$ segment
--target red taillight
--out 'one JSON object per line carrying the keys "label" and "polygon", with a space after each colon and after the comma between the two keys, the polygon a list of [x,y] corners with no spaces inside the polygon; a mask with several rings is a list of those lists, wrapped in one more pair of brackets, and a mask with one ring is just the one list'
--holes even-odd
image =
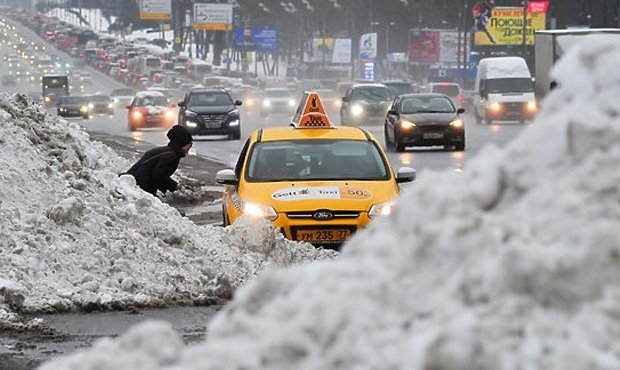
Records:
{"label": "red taillight", "polygon": [[441,83],[438,85],[443,86],[451,86],[451,84],[446,82],[442,82],[444,83]]}
{"label": "red taillight", "polygon": [[458,96],[458,99],[461,104],[463,101],[463,97],[460,93]]}

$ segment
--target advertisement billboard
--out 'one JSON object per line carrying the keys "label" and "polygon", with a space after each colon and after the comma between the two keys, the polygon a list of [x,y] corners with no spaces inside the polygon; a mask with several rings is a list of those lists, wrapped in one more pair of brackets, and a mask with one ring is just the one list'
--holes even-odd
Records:
{"label": "advertisement billboard", "polygon": [[172,16],[171,0],[139,0],[140,19],[145,20],[170,20]]}
{"label": "advertisement billboard", "polygon": [[409,37],[410,35],[409,62],[438,62],[440,58],[440,42],[439,31],[415,30],[410,30]]}
{"label": "advertisement billboard", "polygon": [[197,30],[204,30],[219,31],[232,30],[233,8],[232,4],[206,3],[196,3],[194,6],[194,18],[193,27]]}
{"label": "advertisement billboard", "polygon": [[[517,7],[498,7],[490,8],[484,3],[477,3],[474,7],[474,20],[475,26],[474,41],[474,45],[481,46],[504,45],[521,45],[523,42],[524,20],[523,13],[523,8]],[[526,30],[526,42],[529,46],[534,44],[534,34],[536,30],[546,30],[546,13],[529,11],[527,15],[525,26]],[[545,7],[532,9],[547,9]]]}
{"label": "advertisement billboard", "polygon": [[278,34],[276,28],[240,27],[236,27],[234,34],[234,42],[235,46],[248,50],[255,51],[272,52],[278,50]]}
{"label": "advertisement billboard", "polygon": [[377,57],[377,33],[368,33],[361,36],[360,41],[360,53],[359,57],[363,59],[373,59]]}
{"label": "advertisement billboard", "polygon": [[303,62],[310,64],[351,64],[351,39],[315,38],[307,40],[304,46],[304,51]]}

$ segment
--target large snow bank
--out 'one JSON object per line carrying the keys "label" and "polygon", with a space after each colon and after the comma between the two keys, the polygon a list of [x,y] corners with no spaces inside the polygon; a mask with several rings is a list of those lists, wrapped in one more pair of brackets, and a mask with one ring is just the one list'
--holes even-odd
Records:
{"label": "large snow bank", "polygon": [[[183,349],[169,327],[157,323],[135,329],[117,341],[104,341],[94,349],[43,365],[44,370],[141,368],[178,370],[241,369],[620,369],[620,185],[620,105],[616,102],[620,92],[620,44],[596,37],[572,50],[555,71],[561,87],[553,93],[536,121],[506,149],[487,148],[472,162],[464,174],[429,173],[403,197],[394,215],[376,222],[347,245],[341,259],[268,272],[236,293],[235,299],[211,322],[206,342]],[[161,340],[159,346],[166,349],[166,356],[152,357],[152,344],[147,342],[154,331]]]}
{"label": "large snow bank", "polygon": [[[279,266],[334,256],[334,252],[318,250],[307,244],[297,244],[275,236],[269,224],[250,225],[241,223],[228,229],[195,225],[171,207],[136,187],[132,176],[116,176],[132,164],[119,157],[106,145],[91,142],[87,134],[75,124],[46,115],[40,107],[30,103],[21,95],[14,96],[0,95],[0,307],[27,312],[84,310],[125,308],[133,306],[158,306],[182,303],[220,303],[230,298],[234,290],[269,265]],[[266,246],[259,249],[256,244]]]}

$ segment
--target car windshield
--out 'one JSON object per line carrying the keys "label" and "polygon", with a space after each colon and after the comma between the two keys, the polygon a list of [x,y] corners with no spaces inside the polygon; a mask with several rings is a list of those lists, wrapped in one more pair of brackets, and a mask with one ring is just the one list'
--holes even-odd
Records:
{"label": "car windshield", "polygon": [[93,96],[88,99],[92,102],[99,103],[109,103],[111,100],[111,98],[107,96],[99,95],[95,95],[97,96]]}
{"label": "car windshield", "polygon": [[60,101],[61,104],[82,104],[85,102],[85,98],[83,97],[62,97]]}
{"label": "car windshield", "polygon": [[356,100],[367,101],[375,101],[373,102],[382,101],[387,101],[392,99],[391,95],[389,91],[386,87],[360,87],[358,88],[354,88],[351,94],[351,100],[358,101]]}
{"label": "car windshield", "polygon": [[114,96],[133,96],[134,92],[130,89],[113,89],[111,95]]}
{"label": "car windshield", "polygon": [[392,96],[404,95],[405,94],[415,93],[414,89],[412,85],[407,83],[400,83],[396,84],[392,84],[386,85]]}
{"label": "car windshield", "polygon": [[139,106],[163,106],[167,105],[167,100],[165,96],[143,96],[145,97],[138,98],[136,105]]}
{"label": "car windshield", "polygon": [[516,93],[529,92],[533,92],[532,80],[529,78],[500,78],[496,79],[490,79],[486,80],[486,86],[488,93],[493,93],[512,92]]}
{"label": "car windshield", "polygon": [[390,172],[384,159],[372,141],[345,140],[292,140],[289,141],[261,142],[254,145],[247,165],[246,176],[249,181],[265,182],[282,181],[338,180],[386,180],[390,178]]}
{"label": "car windshield", "polygon": [[281,89],[283,90],[277,89],[279,90],[266,90],[265,93],[266,97],[289,97],[291,96],[291,92],[288,90]]}
{"label": "car windshield", "polygon": [[218,106],[233,105],[232,101],[229,95],[223,92],[209,92],[207,93],[191,93],[189,100],[189,106]]}
{"label": "car windshield", "polygon": [[450,84],[438,84],[440,85],[436,85],[432,86],[431,91],[432,93],[436,93],[443,94],[448,96],[455,97],[459,95],[459,89],[458,85]]}
{"label": "car windshield", "polygon": [[401,103],[401,113],[407,114],[424,113],[452,113],[456,111],[450,100],[444,97],[413,97],[409,98],[403,99]]}

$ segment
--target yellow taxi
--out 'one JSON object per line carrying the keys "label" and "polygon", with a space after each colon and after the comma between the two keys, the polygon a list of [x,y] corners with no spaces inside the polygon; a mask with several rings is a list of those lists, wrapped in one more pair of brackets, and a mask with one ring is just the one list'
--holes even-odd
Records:
{"label": "yellow taxi", "polygon": [[364,227],[374,218],[390,213],[400,192],[399,183],[414,181],[416,171],[407,167],[401,169],[395,174],[375,137],[363,129],[343,126],[335,127],[330,124],[317,94],[305,93],[293,119],[293,125],[261,129],[253,132],[244,145],[235,168],[219,171],[216,176],[216,182],[227,185],[223,200],[223,215],[224,225],[230,224],[243,215],[270,220],[287,238],[320,245],[339,244],[346,240],[357,230]]}

